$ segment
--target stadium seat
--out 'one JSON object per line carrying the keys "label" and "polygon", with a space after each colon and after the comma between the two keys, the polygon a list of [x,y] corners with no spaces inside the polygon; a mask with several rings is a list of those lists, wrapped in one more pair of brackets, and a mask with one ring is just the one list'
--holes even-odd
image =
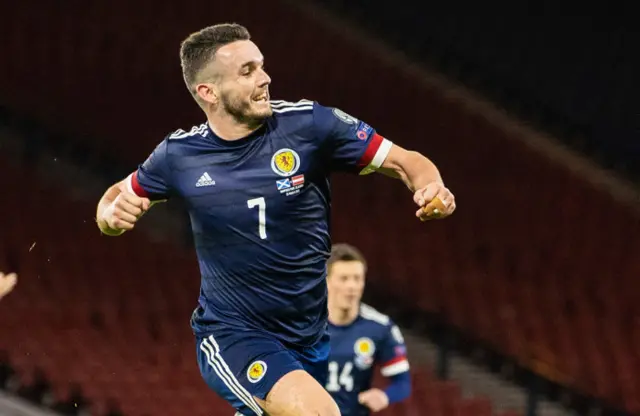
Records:
{"label": "stadium seat", "polygon": [[[301,82],[278,82],[278,98],[295,99],[306,97],[340,107],[371,123],[384,136],[433,158],[458,200],[458,212],[449,220],[419,224],[410,195],[403,186],[379,175],[363,177],[336,175],[333,181],[333,240],[351,242],[362,249],[370,261],[369,283],[402,302],[405,307],[441,313],[454,325],[492,345],[545,376],[635,410],[640,410],[640,305],[637,301],[640,269],[640,220],[634,210],[620,204],[569,170],[537,154],[490,121],[429,89],[418,87],[417,81],[276,0],[267,11],[287,23],[291,32],[273,32],[264,13],[247,0],[220,7],[198,0],[188,7],[169,1],[132,2],[96,0],[68,11],[55,2],[38,2],[37,7],[16,7],[13,22],[29,21],[32,29],[25,32],[19,24],[1,25],[0,32],[9,59],[1,67],[0,85],[4,104],[21,113],[28,113],[55,131],[65,132],[72,147],[82,147],[82,158],[100,161],[106,155],[114,156],[132,170],[169,131],[201,123],[203,117],[183,86],[177,55],[178,43],[188,33],[211,22],[205,10],[214,10],[219,21],[240,15],[262,44],[275,80],[296,77]],[[2,301],[1,309],[15,311],[20,320],[0,320],[0,349],[7,350],[26,383],[38,364],[61,386],[80,380],[85,386],[84,365],[103,373],[101,389],[87,388],[100,409],[106,409],[108,397],[116,399],[130,414],[143,414],[142,404],[174,406],[151,398],[158,374],[168,379],[175,357],[194,357],[187,321],[198,294],[197,264],[184,248],[164,243],[151,243],[139,232],[114,239],[100,237],[93,224],[95,201],[78,201],[65,195],[66,189],[45,184],[31,167],[4,163],[0,183],[3,194],[3,231],[13,239],[0,242],[0,270],[17,267],[22,276],[18,291]],[[452,404],[460,399],[453,386],[431,380],[423,387],[419,409],[431,409],[434,415],[468,408]],[[182,382],[174,396],[189,399],[192,390],[217,403],[200,380],[197,367],[180,360]],[[42,92],[33,79],[53,79],[46,100],[32,100]],[[139,380],[140,402],[133,402],[126,380]],[[103,264],[117,258],[126,273],[114,273]],[[340,67],[318,70],[318,62],[341,62]],[[84,221],[64,221],[69,212],[80,212]],[[29,186],[26,191],[15,186],[15,177]],[[288,63],[291,52],[299,57],[294,67]],[[142,296],[145,287],[153,287],[151,296]],[[371,85],[394,85],[371,91]],[[86,95],[86,84],[97,89]],[[195,407],[194,416],[208,411]]]}

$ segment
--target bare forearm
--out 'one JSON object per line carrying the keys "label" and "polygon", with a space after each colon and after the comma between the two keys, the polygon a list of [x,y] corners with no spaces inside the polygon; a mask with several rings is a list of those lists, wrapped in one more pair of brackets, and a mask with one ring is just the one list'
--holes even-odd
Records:
{"label": "bare forearm", "polygon": [[433,162],[418,152],[409,152],[406,162],[403,165],[401,171],[403,175],[403,181],[409,188],[413,192],[424,187],[433,182],[443,183],[439,170]]}
{"label": "bare forearm", "polygon": [[452,214],[456,210],[455,198],[449,189],[445,187],[438,168],[426,157],[416,151],[408,151],[394,144],[389,150],[384,161],[378,170],[382,173],[402,180],[408,188],[412,191],[414,202],[420,207],[415,214],[421,221],[444,218]]}
{"label": "bare forearm", "polygon": [[443,183],[439,170],[433,162],[418,152],[412,151],[405,151],[401,158],[396,158],[384,163],[380,172],[399,179],[413,192],[424,187],[433,182]]}

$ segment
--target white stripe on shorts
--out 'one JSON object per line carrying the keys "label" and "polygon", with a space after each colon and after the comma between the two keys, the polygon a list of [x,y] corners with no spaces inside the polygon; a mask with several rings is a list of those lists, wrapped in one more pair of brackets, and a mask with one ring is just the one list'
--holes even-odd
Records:
{"label": "white stripe on shorts", "polygon": [[256,415],[261,416],[263,412],[259,405],[255,401],[251,395],[238,381],[220,354],[218,345],[212,335],[208,339],[203,340],[200,347],[207,357],[208,363],[214,370],[218,376],[236,397],[242,401],[245,405],[256,413]]}

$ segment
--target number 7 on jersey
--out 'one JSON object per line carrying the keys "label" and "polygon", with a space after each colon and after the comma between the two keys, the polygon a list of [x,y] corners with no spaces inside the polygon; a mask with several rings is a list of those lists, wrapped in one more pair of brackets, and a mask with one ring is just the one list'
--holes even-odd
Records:
{"label": "number 7 on jersey", "polygon": [[258,198],[251,199],[247,201],[248,208],[252,209],[257,206],[259,210],[258,217],[259,231],[259,235],[261,239],[267,239],[266,226],[266,202],[263,196]]}

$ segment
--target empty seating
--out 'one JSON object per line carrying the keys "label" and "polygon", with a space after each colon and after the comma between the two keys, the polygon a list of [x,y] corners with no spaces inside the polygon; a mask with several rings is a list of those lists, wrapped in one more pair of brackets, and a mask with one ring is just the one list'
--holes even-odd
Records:
{"label": "empty seating", "polygon": [[[366,121],[395,142],[423,152],[438,164],[449,187],[456,193],[459,210],[450,220],[422,224],[415,219],[411,195],[402,184],[380,176],[361,177],[338,175],[334,178],[333,241],[348,241],[361,247],[371,262],[370,282],[403,299],[404,306],[442,312],[453,324],[486,341],[546,376],[622,405],[631,411],[640,411],[640,328],[637,284],[640,221],[636,212],[619,204],[572,173],[527,149],[481,115],[473,114],[375,56],[278,1],[261,10],[245,0],[221,8],[204,1],[187,8],[173,2],[145,1],[135,5],[99,0],[67,12],[54,2],[29,9],[16,7],[13,22],[0,28],[4,46],[12,59],[0,68],[3,105],[34,115],[93,149],[94,154],[112,153],[134,168],[170,130],[200,123],[203,117],[183,86],[177,59],[178,42],[190,32],[210,23],[207,11],[214,10],[221,21],[241,14],[268,59],[277,99],[311,98],[340,108]],[[1,231],[15,240],[1,241],[0,266],[18,266],[24,277],[18,289],[0,307],[20,315],[20,322],[0,319],[3,331],[15,331],[19,346],[2,336],[0,346],[19,354],[50,354],[44,338],[31,338],[24,328],[43,328],[42,317],[47,317],[48,337],[61,333],[83,346],[82,338],[69,329],[107,331],[113,343],[150,332],[164,344],[173,339],[189,340],[188,317],[197,295],[198,274],[193,256],[171,246],[151,243],[137,233],[114,239],[99,236],[93,222],[94,204],[65,199],[48,187],[26,169],[9,168],[0,175],[4,218]],[[139,346],[155,340],[142,337],[123,350],[141,363],[141,374],[162,374],[165,355],[148,364]],[[32,100],[41,93],[33,79],[54,79],[46,100]],[[73,381],[72,374],[54,367],[58,359],[43,362],[60,381]],[[289,25],[275,33],[268,25],[270,12]],[[12,197],[5,190],[16,190],[15,177],[27,186]],[[177,351],[192,356],[193,345],[178,344]],[[104,355],[115,368],[125,359]],[[115,261],[125,272],[116,275],[110,270]],[[137,45],[137,39],[148,39],[149,26],[154,28],[152,39]],[[195,368],[186,373],[201,385]],[[22,31],[21,21],[32,22],[30,31]],[[140,290],[151,285],[153,294],[145,296]],[[73,348],[55,352],[68,357]],[[113,390],[114,397],[122,398],[123,391]],[[170,262],[163,253],[172,252]]]}

